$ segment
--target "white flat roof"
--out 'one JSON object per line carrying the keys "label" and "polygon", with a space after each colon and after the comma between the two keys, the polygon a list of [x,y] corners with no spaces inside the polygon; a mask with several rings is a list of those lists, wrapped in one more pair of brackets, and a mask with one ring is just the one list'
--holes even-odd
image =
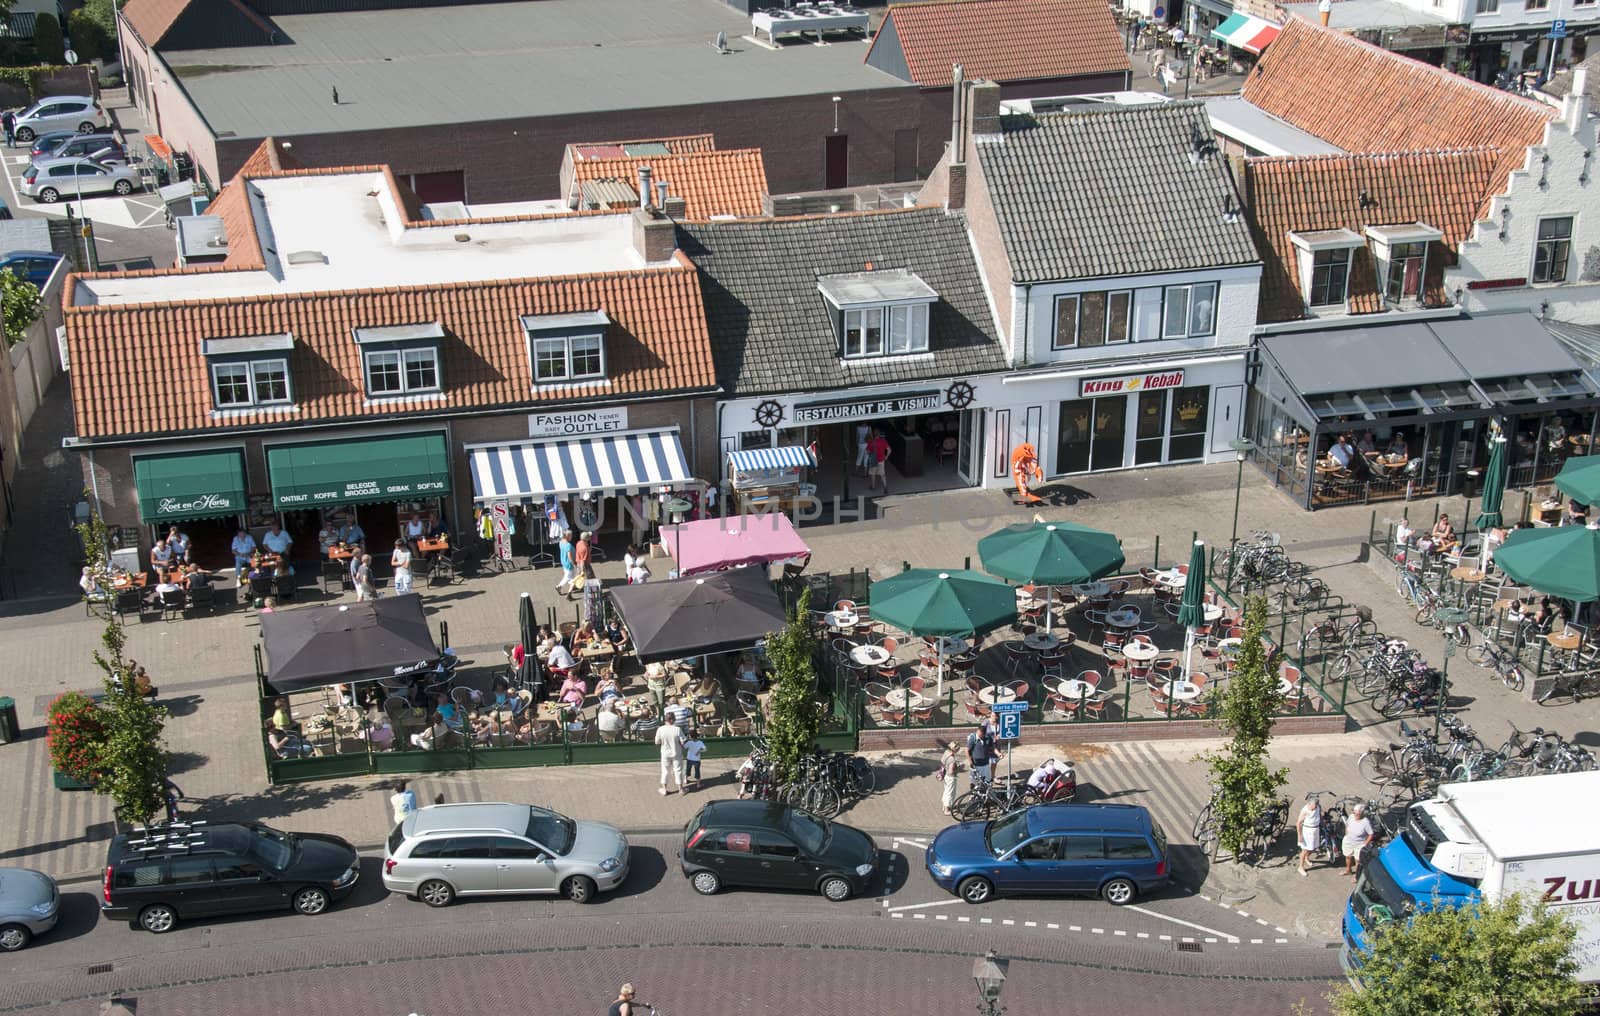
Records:
{"label": "white flat roof", "polygon": [[1472,829],[1498,859],[1512,859],[1600,851],[1600,814],[1584,806],[1600,791],[1600,771],[1447,784],[1440,793],[1456,801]]}
{"label": "white flat roof", "polygon": [[75,305],[210,299],[457,282],[477,282],[631,270],[647,267],[634,245],[631,215],[569,215],[545,219],[408,228],[382,173],[361,172],[248,180],[249,193],[266,270],[103,278],[80,281],[73,296]]}
{"label": "white flat roof", "polygon": [[1340,154],[1343,150],[1250,103],[1239,94],[1204,99],[1205,109],[1215,132],[1263,155],[1271,156]]}

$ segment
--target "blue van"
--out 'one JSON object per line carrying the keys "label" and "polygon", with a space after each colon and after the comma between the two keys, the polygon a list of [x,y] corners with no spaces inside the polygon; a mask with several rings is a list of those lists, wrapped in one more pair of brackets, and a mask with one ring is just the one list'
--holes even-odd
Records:
{"label": "blue van", "polygon": [[1062,804],[1039,805],[1009,813],[991,821],[962,823],[943,830],[925,853],[925,863],[933,881],[972,904],[982,903],[997,895],[1075,893],[1097,894],[1114,905],[1124,905],[1170,881],[1166,834],[1143,806],[1116,804]]}

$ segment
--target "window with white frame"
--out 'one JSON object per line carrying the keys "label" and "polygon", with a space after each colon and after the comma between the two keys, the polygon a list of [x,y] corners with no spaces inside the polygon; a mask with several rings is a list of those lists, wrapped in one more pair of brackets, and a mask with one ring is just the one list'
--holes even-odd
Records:
{"label": "window with white frame", "polygon": [[938,293],[912,271],[902,268],[818,277],[818,289],[831,315],[838,337],[841,357],[847,359],[926,353],[929,349],[930,316]]}
{"label": "window with white frame", "polygon": [[1351,255],[1351,248],[1339,247],[1312,251],[1310,285],[1307,292],[1307,303],[1311,306],[1343,306],[1346,302]]}
{"label": "window with white frame", "polygon": [[1162,337],[1167,339],[1203,337],[1215,334],[1217,283],[1209,282],[1163,287],[1163,320]]}
{"label": "window with white frame", "polygon": [[1475,12],[1480,14],[1487,13],[1497,13],[1499,9],[1499,0],[1476,0],[1475,7]]}
{"label": "window with white frame", "polygon": [[440,389],[437,347],[424,347],[366,351],[364,355],[368,395],[376,397],[435,392]]}
{"label": "window with white frame", "polygon": [[1066,295],[1055,298],[1055,328],[1052,339],[1052,349],[1101,347],[1105,345],[1128,342],[1131,336],[1133,294],[1131,290],[1085,292]]}
{"label": "window with white frame", "polygon": [[532,339],[534,379],[537,384],[598,379],[605,377],[603,338],[599,335],[570,335],[562,336],[536,337]]}
{"label": "window with white frame", "polygon": [[1524,9],[1527,11],[1536,11],[1549,9],[1549,0],[1524,0]]}
{"label": "window with white frame", "polygon": [[928,351],[928,320],[930,303],[917,303],[886,306],[844,309],[842,313],[843,327],[843,358],[852,358],[919,353]]}
{"label": "window with white frame", "polygon": [[1573,224],[1573,217],[1545,218],[1539,221],[1532,276],[1532,283],[1559,283],[1567,280]]}
{"label": "window with white frame", "polygon": [[287,404],[291,399],[286,359],[265,359],[216,363],[211,364],[215,407],[220,409]]}
{"label": "window with white frame", "polygon": [[1392,303],[1398,303],[1407,298],[1421,299],[1427,247],[1425,242],[1392,243],[1388,248],[1388,256],[1384,264],[1384,292],[1386,300]]}

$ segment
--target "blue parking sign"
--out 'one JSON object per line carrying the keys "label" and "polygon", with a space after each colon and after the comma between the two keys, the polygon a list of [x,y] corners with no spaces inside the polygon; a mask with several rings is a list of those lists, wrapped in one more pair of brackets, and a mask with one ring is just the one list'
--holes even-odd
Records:
{"label": "blue parking sign", "polygon": [[1552,22],[1551,28],[1546,37],[1552,39],[1560,39],[1567,36],[1567,23],[1565,19],[1557,19]]}
{"label": "blue parking sign", "polygon": [[997,722],[997,735],[999,739],[1009,741],[1019,740],[1021,735],[1022,717],[1028,707],[1027,702],[1010,702],[1006,703],[996,703],[992,709]]}

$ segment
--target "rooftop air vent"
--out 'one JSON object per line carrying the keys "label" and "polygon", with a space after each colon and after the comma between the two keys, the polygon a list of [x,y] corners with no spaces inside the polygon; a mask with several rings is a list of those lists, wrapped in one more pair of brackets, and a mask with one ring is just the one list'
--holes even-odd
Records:
{"label": "rooftop air vent", "polygon": [[206,246],[216,248],[226,248],[229,244],[228,238],[224,235],[219,235],[211,238],[206,241]]}
{"label": "rooftop air vent", "polygon": [[287,262],[292,265],[327,264],[327,257],[323,252],[312,250],[303,250],[290,253],[287,257]]}
{"label": "rooftop air vent", "polygon": [[471,241],[470,234],[464,233],[456,233],[453,238],[456,243],[467,243]]}

